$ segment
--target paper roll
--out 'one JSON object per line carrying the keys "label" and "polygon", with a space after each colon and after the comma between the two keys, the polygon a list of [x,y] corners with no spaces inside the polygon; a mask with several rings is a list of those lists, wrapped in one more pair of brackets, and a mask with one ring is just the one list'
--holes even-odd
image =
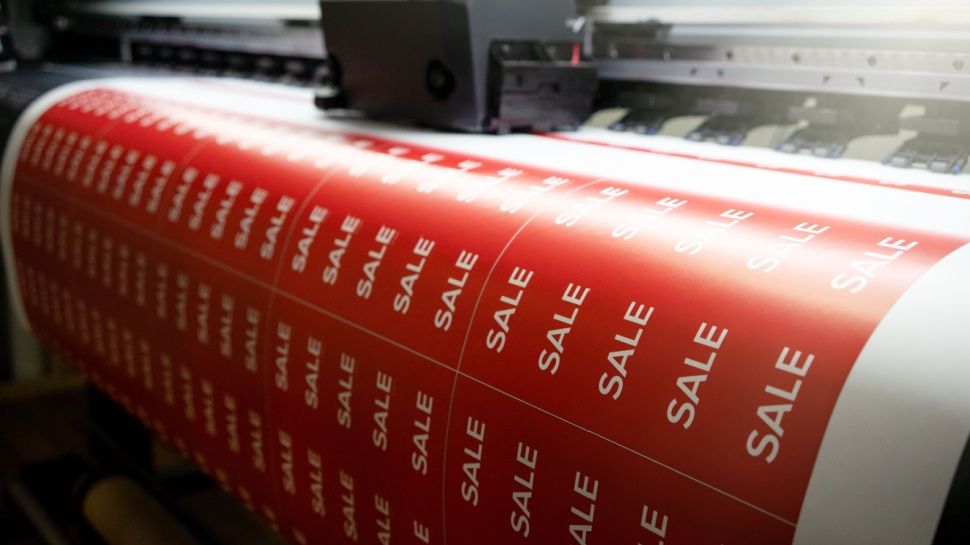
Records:
{"label": "paper roll", "polygon": [[793,543],[930,543],[970,428],[970,348],[963,332],[970,321],[970,205],[961,184],[925,174],[884,174],[824,173],[827,163],[766,165],[758,158],[704,156],[711,148],[635,150],[622,137],[580,132],[598,145],[528,134],[506,138],[450,135],[318,119],[304,95],[271,87],[198,80],[100,80],[57,89],[34,103],[18,122],[3,158],[4,244],[11,279],[31,329],[86,372],[90,378],[296,543]]}

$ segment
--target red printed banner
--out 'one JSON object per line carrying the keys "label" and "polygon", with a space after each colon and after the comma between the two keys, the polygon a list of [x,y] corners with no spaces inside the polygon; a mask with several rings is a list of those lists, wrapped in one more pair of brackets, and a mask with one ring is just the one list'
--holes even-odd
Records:
{"label": "red printed banner", "polygon": [[102,86],[76,92],[42,112],[21,143],[9,206],[18,286],[32,328],[114,397],[297,543],[610,543],[723,544],[791,543],[825,428],[853,363],[887,310],[920,275],[966,241],[958,238],[620,180],[598,179],[332,129],[298,126]]}

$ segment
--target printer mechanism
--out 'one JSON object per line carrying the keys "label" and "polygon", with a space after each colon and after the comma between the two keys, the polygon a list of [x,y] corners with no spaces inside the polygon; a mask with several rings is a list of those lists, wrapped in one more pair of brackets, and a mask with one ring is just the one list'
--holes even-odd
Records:
{"label": "printer mechanism", "polygon": [[[17,196],[20,223],[11,222],[27,242],[36,242],[36,254],[4,248],[6,258],[38,259],[26,292],[42,290],[63,277],[72,297],[90,297],[82,282],[100,280],[97,266],[89,265],[87,279],[64,264],[43,265],[39,247],[55,247],[54,220],[56,207],[64,205],[57,228],[66,233],[70,214],[75,214],[72,235],[82,231],[81,220],[94,218],[92,225],[107,225],[88,239],[76,238],[95,249],[88,252],[91,264],[97,259],[97,236],[105,235],[102,240],[105,255],[113,255],[115,235],[128,259],[147,247],[141,261],[169,259],[157,270],[165,270],[157,296],[165,307],[164,297],[180,290],[187,295],[190,273],[204,286],[205,297],[222,289],[234,294],[219,301],[230,308],[205,307],[205,312],[189,318],[213,324],[218,310],[239,331],[245,330],[247,342],[261,335],[258,353],[242,355],[257,342],[214,357],[221,365],[210,366],[209,352],[190,363],[207,372],[217,368],[228,376],[244,367],[251,375],[231,402],[215,409],[233,415],[229,426],[235,432],[237,423],[263,430],[258,411],[242,412],[243,402],[262,404],[265,414],[280,419],[278,434],[276,428],[265,426],[267,453],[289,463],[278,451],[293,456],[291,437],[282,427],[317,439],[316,420],[290,417],[284,410],[272,413],[269,399],[302,402],[302,376],[292,375],[293,396],[287,397],[275,389],[288,382],[277,361],[265,364],[256,375],[256,360],[272,355],[277,340],[289,350],[290,326],[269,327],[271,312],[297,312],[290,319],[292,330],[319,325],[322,338],[332,334],[334,346],[363,340],[359,343],[362,352],[372,351],[372,362],[361,356],[358,370],[379,360],[380,365],[410,365],[412,355],[417,363],[396,374],[399,390],[408,387],[408,380],[424,380],[425,367],[445,374],[443,392],[434,406],[434,431],[444,430],[460,376],[458,372],[474,322],[470,319],[455,369],[409,345],[414,340],[429,343],[433,355],[455,319],[453,334],[463,326],[457,303],[464,289],[466,303],[476,312],[488,279],[482,280],[478,302],[470,280],[489,271],[484,257],[473,272],[479,255],[462,245],[491,242],[491,232],[513,233],[493,262],[497,265],[520,232],[552,206],[568,206],[548,224],[539,226],[530,247],[522,244],[541,257],[531,267],[547,274],[536,273],[529,297],[541,291],[544,282],[561,279],[560,259],[578,253],[569,267],[590,267],[592,281],[601,282],[596,295],[625,287],[625,282],[639,290],[632,304],[627,298],[623,327],[640,327],[603,336],[602,331],[591,331],[589,347],[605,341],[626,343],[622,349],[606,350],[607,361],[623,372],[614,376],[621,389],[641,333],[647,339],[651,331],[644,329],[655,307],[638,302],[642,291],[684,289],[671,306],[675,309],[660,319],[670,331],[694,319],[695,306],[706,312],[718,297],[738,297],[725,305],[724,317],[736,312],[773,312],[782,317],[822,309],[808,318],[789,321],[793,330],[804,326],[807,336],[849,321],[858,331],[838,332],[817,343],[827,349],[848,347],[848,336],[878,326],[883,315],[862,295],[829,304],[836,296],[885,282],[893,288],[906,275],[943,261],[944,250],[965,243],[966,220],[961,220],[970,186],[963,175],[970,157],[970,6],[959,0],[862,2],[850,6],[833,0],[812,2],[743,0],[727,3],[706,0],[0,0],[0,138],[8,144],[7,151],[37,146],[30,158],[3,170],[11,188],[15,171],[19,190],[28,197]],[[110,388],[86,386],[95,465],[137,476],[144,482],[162,482],[160,489],[215,488],[220,483],[227,490],[234,467],[206,467],[204,457],[179,448],[202,469],[172,476],[152,474],[155,443],[149,430],[155,423],[119,403]],[[103,476],[92,470],[90,459],[29,467],[3,483],[14,501],[36,527],[57,527],[49,513],[74,512],[63,508],[77,491],[66,491],[63,482],[95,483]],[[607,436],[607,433],[574,424],[544,408],[527,396],[567,391],[546,384],[523,394],[499,401],[528,403],[550,420],[529,428],[544,432],[563,425],[561,435],[548,433],[551,441],[572,436],[566,433],[596,433],[575,443],[582,446],[585,440],[597,448],[616,448],[602,474],[614,477],[620,473],[612,460],[635,453],[644,468],[655,461]],[[564,279],[565,292],[557,285],[542,318],[552,317],[554,327],[531,336],[549,344],[540,353],[553,359],[563,356],[563,343],[567,334],[579,345],[579,335],[570,332],[586,295],[578,281]],[[936,544],[966,543],[970,447],[960,451],[957,475],[946,475],[945,484],[953,483],[942,510]],[[121,197],[135,182],[116,174],[103,164],[121,165],[120,172],[132,173],[141,160],[141,185],[137,196],[128,196],[129,204],[149,194],[147,173],[168,165],[169,171],[153,178],[156,202],[173,193],[172,219],[132,228],[111,218],[111,206],[123,211],[118,216],[127,221],[129,216],[144,219],[134,205],[123,207]],[[506,306],[482,320],[496,324],[484,346],[499,349],[488,354],[488,372],[494,372],[508,338],[510,323],[534,273],[518,266],[498,282],[504,291],[494,298]],[[831,397],[815,405],[834,404],[843,384],[823,374],[821,356],[811,379],[806,378],[809,364],[784,363],[787,345],[774,366],[794,382],[788,391],[760,381],[751,388],[758,396],[767,393],[793,404],[803,384],[802,399],[810,399],[813,386],[836,386]],[[6,360],[26,362],[25,353],[45,362],[47,353],[26,327],[17,327],[14,304],[18,300],[13,288],[0,307],[0,350]],[[713,341],[715,329],[727,335],[727,325],[704,322],[699,331],[694,323],[694,344],[710,348],[707,364],[680,354],[666,359],[704,372],[689,376],[693,386],[685,386],[689,379],[674,379],[681,391],[694,398],[711,369],[722,340]],[[482,461],[485,425],[469,417],[467,428],[452,433],[451,447],[467,439],[449,460],[453,463],[464,453],[470,467]],[[882,342],[908,342],[925,334],[922,319],[935,319],[938,324],[953,310],[935,300],[921,307],[902,307],[917,326]],[[349,430],[350,385],[353,384],[354,358],[339,352],[339,363],[331,362],[330,371],[341,374],[328,385],[339,392],[326,399],[340,402]],[[404,416],[399,421],[425,432],[413,445],[426,447],[433,414],[431,397],[423,390],[394,410],[416,409],[422,412],[419,419]],[[373,377],[359,374],[355,402],[385,407],[382,425],[387,423],[387,403],[391,396],[390,372],[376,371],[378,397],[359,392],[375,386]],[[287,499],[284,493],[264,492],[264,506],[246,503],[254,496],[247,489],[231,491],[273,527],[287,514],[274,500]],[[32,173],[31,169],[78,170],[82,156],[90,159],[87,184],[63,184],[66,196],[51,197],[57,190],[53,175]],[[662,544],[661,519],[654,504],[637,506],[632,528]],[[329,281],[319,274],[289,278],[290,270],[270,260],[282,261],[282,246],[292,242],[302,254],[296,253],[292,270],[315,265],[331,267]],[[329,508],[335,521],[352,485],[342,470],[330,472],[326,493],[333,494]],[[419,277],[424,286],[447,283],[444,289],[424,292],[424,303],[434,314],[434,331],[419,330],[430,324],[404,314],[421,298],[414,294]],[[741,264],[738,272],[711,258],[711,252],[762,252],[762,245],[779,254]],[[611,403],[601,385],[588,390],[592,400],[571,401],[564,410],[592,408],[583,418],[607,414]],[[572,491],[589,501],[589,510],[569,514],[592,518],[597,482],[588,476],[582,485],[579,471],[567,476]],[[741,500],[757,517],[768,514],[767,523],[781,523],[781,534],[788,537],[803,520],[798,518],[800,502],[786,518]],[[845,261],[855,270],[813,287],[822,295],[812,301],[810,290],[799,283]],[[791,407],[778,400],[752,409],[772,430]],[[0,378],[24,379],[41,375],[38,365],[0,365]],[[943,396],[902,399],[902,402],[923,403],[918,409],[947,411],[958,403]],[[636,428],[631,434],[635,440],[654,441],[639,427],[640,414],[634,410],[617,419],[617,429]],[[363,270],[359,291],[334,292],[337,273],[344,258],[344,283]],[[199,350],[214,350],[215,342],[201,349],[181,336],[187,328],[159,341],[163,351],[184,344]],[[242,248],[258,236],[267,236],[266,256],[244,256]],[[75,114],[85,122],[43,125],[41,105],[70,121]],[[369,259],[363,267],[352,268],[343,256],[355,235],[355,250]],[[131,318],[132,325],[154,324],[147,337],[164,335],[150,312]],[[397,493],[438,498],[436,487],[388,488]],[[517,465],[529,468],[534,477],[536,449],[516,451]],[[745,349],[762,349],[762,329],[769,325],[752,320],[748,332],[755,339]],[[787,260],[804,267],[790,277],[766,275]],[[504,367],[513,389],[531,380],[515,366]],[[78,145],[76,160],[69,160],[67,152],[40,152],[43,146]],[[521,416],[532,413],[516,405],[508,426],[540,421]],[[675,245],[664,239],[668,232],[698,224]],[[316,346],[317,370],[325,342],[292,342],[295,350]],[[244,229],[234,250],[228,238],[220,239],[229,227]],[[271,281],[262,282],[255,270],[259,265],[275,266]],[[187,232],[178,231],[179,214],[198,216]],[[723,510],[724,522],[717,530],[734,531],[734,511]],[[742,444],[735,453],[745,463],[757,461],[749,439],[747,458]],[[602,231],[582,230],[596,222],[625,221]],[[379,267],[383,290],[398,297],[382,302],[376,290]],[[954,273],[939,285],[967,290]],[[696,497],[712,492],[736,501],[712,485],[700,486]],[[759,221],[792,222],[781,227],[747,228]],[[922,381],[897,386],[904,395],[918,392]],[[273,292],[241,313],[245,298]],[[321,460],[298,451],[298,463],[322,465]],[[828,518],[810,518],[809,529],[825,530]],[[505,393],[473,376],[488,396]],[[382,471],[360,471],[361,482],[385,476]],[[150,133],[151,124],[170,115],[166,129]],[[50,328],[48,340],[58,341],[68,328]],[[376,501],[376,510],[390,520],[388,502]],[[196,393],[216,399],[212,381]],[[188,135],[204,142],[198,149],[178,139]],[[110,185],[118,196],[104,204],[92,199],[106,196]],[[823,414],[814,448],[817,448],[830,413]],[[414,537],[429,536],[416,518],[413,522]],[[755,375],[754,363],[742,361],[735,368]],[[908,468],[907,478],[922,479],[923,467]],[[756,489],[743,471],[729,476]],[[179,416],[175,400],[159,414]],[[91,296],[91,308],[116,296]],[[109,147],[111,131],[129,135]],[[899,260],[898,276],[881,272]],[[731,322],[731,343],[744,332]],[[334,179],[332,195],[316,189]],[[206,532],[189,524],[189,534],[206,537]],[[354,418],[366,422],[371,416],[358,408]],[[942,270],[947,271],[961,266],[959,261],[943,263]],[[298,531],[289,535],[297,543],[309,542]],[[388,285],[400,279],[401,293],[392,293]],[[828,503],[817,500],[811,507],[823,513]],[[807,449],[808,479],[815,450]],[[683,457],[689,463],[704,458],[695,452]],[[908,258],[924,251],[942,253],[937,256]],[[299,490],[317,512],[308,488]],[[683,410],[692,420],[698,401]],[[375,321],[373,332],[353,327]],[[18,275],[10,263],[5,273],[8,280]],[[462,500],[478,502],[478,488]],[[583,310],[600,325],[609,320]],[[899,428],[921,425],[899,418]],[[312,400],[319,402],[315,370]],[[314,296],[331,298],[300,307]],[[105,188],[95,198],[86,186]],[[503,424],[488,424],[491,438]],[[85,80],[107,82],[100,88],[93,82],[89,88],[82,84]],[[181,180],[169,183],[167,176],[179,171]],[[206,213],[217,219],[201,229]],[[506,228],[531,213],[516,230]],[[401,243],[405,236],[420,236],[417,242]],[[395,266],[409,274],[390,277]],[[440,386],[439,382],[420,383],[421,389]],[[868,473],[855,466],[849,477]],[[944,356],[956,358],[963,352],[953,349]],[[891,222],[897,212],[905,212],[897,225]],[[701,482],[691,476],[684,490]],[[145,125],[136,126],[137,115],[145,115]],[[516,328],[535,326],[522,318]],[[165,497],[164,491],[151,489],[151,496]],[[282,538],[260,526],[270,536],[263,541]],[[112,113],[127,120],[113,125]],[[360,234],[380,224],[377,234]],[[205,330],[215,340],[218,326]],[[543,459],[552,459],[551,449],[543,449]],[[880,358],[902,352],[885,349]],[[689,428],[677,422],[673,434]],[[629,485],[623,475],[612,484]],[[454,197],[446,192],[469,186]],[[188,168],[190,160],[208,166]],[[765,436],[780,442],[781,432]],[[291,367],[311,364],[293,359]],[[847,238],[827,242],[834,233]],[[709,288],[698,297],[695,286]],[[8,218],[0,217],[0,235]],[[638,372],[656,363],[644,361]],[[785,501],[803,500],[793,493]],[[94,183],[96,168],[104,175]],[[126,328],[127,314],[117,322]],[[721,513],[718,509],[697,508],[706,512]],[[843,481],[832,479],[826,485],[839,485]],[[381,328],[398,327],[386,335]],[[741,389],[724,388],[736,396]],[[393,335],[413,335],[402,341]],[[845,359],[847,370],[856,360]],[[46,221],[49,229],[44,231],[38,225]],[[709,252],[690,261],[696,252]],[[420,471],[420,462],[407,475]],[[169,152],[168,163],[158,158]],[[341,453],[358,456],[351,448]],[[50,543],[73,543],[51,538]],[[894,499],[902,505],[905,493]],[[97,119],[91,112],[108,113]],[[56,537],[62,527],[49,530]],[[192,388],[192,377],[182,379]],[[866,426],[848,426],[854,432]],[[905,259],[920,259],[915,266]],[[8,197],[0,191],[0,204]]]}
{"label": "printer mechanism", "polygon": [[[687,115],[706,116],[685,138],[739,146],[753,128],[780,124],[800,126],[775,146],[778,151],[839,158],[853,139],[870,135],[892,135],[905,130],[916,134],[883,158],[890,165],[959,173],[965,164],[970,80],[966,57],[970,43],[960,24],[958,3],[926,11],[902,4],[882,6],[877,16],[865,7],[820,6],[682,7],[677,3],[594,2],[574,8],[563,1],[525,7],[513,3],[383,2],[351,2],[335,0],[321,3],[332,76],[317,102],[322,108],[351,107],[371,115],[405,117],[435,126],[473,131],[544,130],[577,126],[594,109],[622,107],[629,112],[611,125],[614,129],[654,134],[670,119]],[[439,29],[454,27],[437,19],[452,16],[467,21],[468,35],[443,35]],[[439,76],[455,94],[442,99],[432,83]],[[510,28],[500,14],[514,12],[522,28]],[[416,17],[410,24],[395,26],[408,13]],[[442,64],[442,51],[459,52]],[[430,43],[414,40],[415,36],[434,37]],[[468,120],[471,105],[477,117]]]}
{"label": "printer mechanism", "polygon": [[372,117],[406,120],[438,128],[474,132],[569,130],[581,125],[595,109],[622,108],[627,113],[610,124],[616,130],[653,135],[669,120],[684,116],[703,116],[704,120],[683,134],[687,139],[739,146],[753,129],[776,124],[794,127],[783,140],[770,144],[780,152],[839,158],[854,139],[871,135],[910,135],[881,157],[885,164],[959,174],[966,163],[970,91],[970,42],[963,25],[968,9],[959,2],[934,3],[928,7],[902,1],[884,2],[877,8],[826,2],[812,6],[758,1],[731,7],[715,3],[535,0],[526,3],[504,0],[484,2],[427,0],[324,0],[320,3],[294,0],[283,2],[11,2],[7,17],[24,57],[97,64],[111,63],[184,73],[237,76],[316,87],[318,106],[331,112],[356,111]]}

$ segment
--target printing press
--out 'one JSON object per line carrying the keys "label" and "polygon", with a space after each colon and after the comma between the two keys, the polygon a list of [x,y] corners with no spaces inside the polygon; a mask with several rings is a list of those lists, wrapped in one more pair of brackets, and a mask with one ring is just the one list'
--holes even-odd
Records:
{"label": "printing press", "polygon": [[601,0],[147,0],[0,1],[0,240],[3,262],[0,380],[0,542],[15,544],[237,543],[354,544],[970,544],[970,216],[970,8],[957,0],[856,2]]}

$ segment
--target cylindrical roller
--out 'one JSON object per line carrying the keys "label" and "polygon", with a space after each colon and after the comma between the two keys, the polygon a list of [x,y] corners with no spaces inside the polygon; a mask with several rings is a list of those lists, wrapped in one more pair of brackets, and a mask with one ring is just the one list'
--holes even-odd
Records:
{"label": "cylindrical roller", "polygon": [[970,431],[970,304],[970,192],[965,179],[841,162],[587,130],[575,135],[468,136],[319,119],[307,92],[221,80],[98,80],[58,88],[34,102],[14,127],[3,162],[3,244],[18,310],[36,333],[86,372],[95,382],[296,543],[561,544],[932,543]]}
{"label": "cylindrical roller", "polygon": [[82,512],[85,519],[109,545],[201,545],[200,541],[186,528],[161,504],[136,482],[124,476],[112,475],[99,479],[88,486],[82,499]]}

